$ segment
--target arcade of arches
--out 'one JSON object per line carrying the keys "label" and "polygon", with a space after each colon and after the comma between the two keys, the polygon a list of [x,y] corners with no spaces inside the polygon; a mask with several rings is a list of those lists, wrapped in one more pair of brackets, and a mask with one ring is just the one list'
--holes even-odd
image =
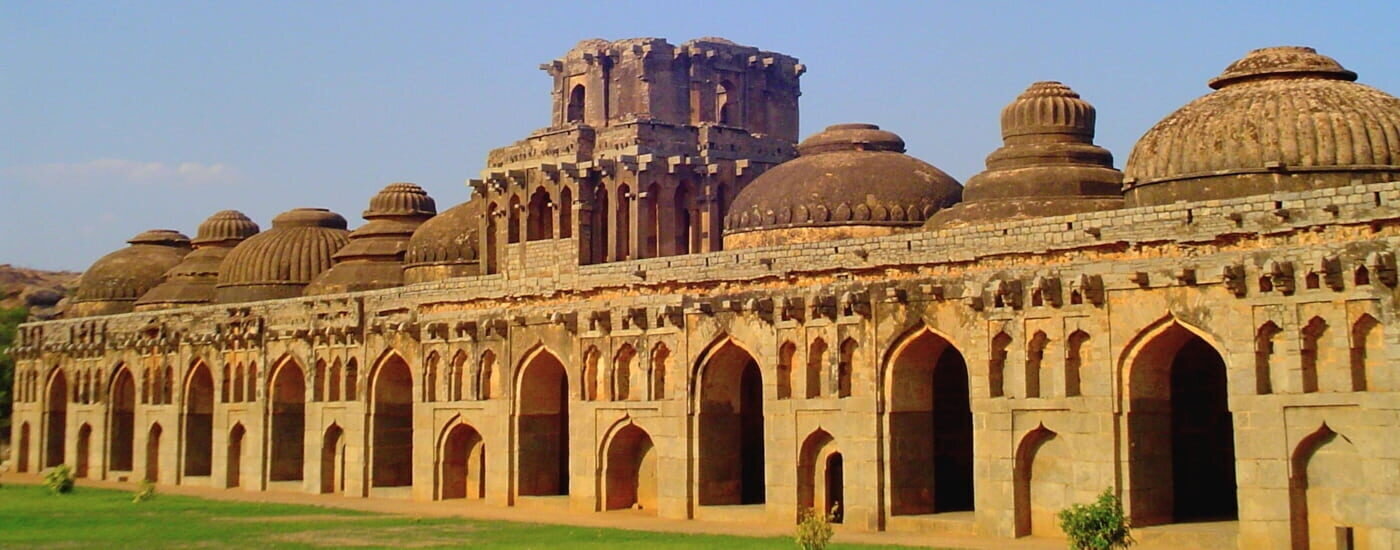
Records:
{"label": "arcade of arches", "polygon": [[[838,124],[797,144],[797,79],[805,69],[794,58],[710,38],[673,46],[663,40],[587,41],[544,68],[554,81],[552,126],[490,154],[472,199],[441,214],[422,188],[397,182],[374,197],[361,230],[323,210],[293,209],[264,231],[236,211],[216,214],[193,241],[168,231],[146,232],[87,272],[82,285],[128,284],[103,269],[137,257],[205,261],[220,243],[231,246],[215,280],[193,280],[208,264],[157,270],[154,290],[122,288],[142,300],[209,291],[204,303],[86,300],[87,313],[19,326],[10,468],[29,473],[67,463],[87,479],[125,479],[253,492],[282,491],[603,514],[791,525],[807,508],[831,513],[843,530],[1060,537],[1054,514],[1112,488],[1147,546],[1173,536],[1210,548],[1400,547],[1400,445],[1394,412],[1400,409],[1400,197],[1399,140],[1400,100],[1352,81],[1357,76],[1310,49],[1280,48],[1254,51],[1213,82],[1219,89],[1149,133],[1122,173],[1091,139],[1096,110],[1066,85],[1036,82],[1005,111],[1005,145],[965,187],[906,152],[902,137],[869,124]],[[1204,146],[1229,128],[1278,140],[1222,152]],[[322,266],[314,282],[258,280],[279,265]],[[1300,110],[1296,96],[1318,99],[1292,115],[1255,118],[1258,105]]]}

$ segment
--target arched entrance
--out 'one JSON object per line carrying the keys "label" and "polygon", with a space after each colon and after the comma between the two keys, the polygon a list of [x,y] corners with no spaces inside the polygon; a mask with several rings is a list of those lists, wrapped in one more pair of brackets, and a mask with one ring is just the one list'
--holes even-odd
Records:
{"label": "arched entrance", "polygon": [[271,404],[270,411],[271,420],[269,433],[270,447],[269,481],[291,481],[303,479],[306,384],[300,367],[294,360],[286,360],[273,371],[269,392]]}
{"label": "arched entrance", "polygon": [[885,390],[889,405],[888,421],[890,438],[890,486],[891,512],[894,516],[974,510],[973,459],[973,438],[967,367],[962,354],[945,339],[926,329],[920,329],[897,347],[890,361]]}
{"label": "arched entrance", "polygon": [[227,448],[226,486],[230,488],[239,487],[241,483],[241,465],[243,458],[243,444],[246,431],[241,423],[236,425],[230,430]]}
{"label": "arched entrance", "polygon": [[699,505],[763,504],[766,500],[765,467],[765,443],[762,377],[757,363],[750,354],[729,340],[711,354],[700,371],[699,444]]}
{"label": "arched entrance", "polygon": [[1372,544],[1365,507],[1356,504],[1367,501],[1367,482],[1359,467],[1362,462],[1355,446],[1348,438],[1323,425],[1320,429],[1307,437],[1299,444],[1292,457],[1290,480],[1290,496],[1292,545],[1295,550],[1334,548],[1341,537],[1350,537],[1354,548],[1370,548]]}
{"label": "arched entrance", "polygon": [[1174,522],[1237,519],[1233,425],[1228,403],[1226,366],[1219,352],[1195,333],[1174,322],[1152,334],[1133,355],[1127,379],[1129,447],[1130,512],[1135,526]]}
{"label": "arched entrance", "polygon": [[321,451],[320,468],[321,476],[320,493],[343,493],[345,484],[345,449],[346,445],[342,429],[336,424],[332,424],[326,431],[323,437]]}
{"label": "arched entrance", "polygon": [[799,513],[810,509],[813,513],[829,515],[836,523],[840,523],[844,515],[844,460],[831,435],[823,430],[817,430],[806,439],[800,448],[798,468],[798,499]]}
{"label": "arched entrance", "polygon": [[45,417],[45,454],[44,467],[53,467],[63,464],[65,460],[66,428],[66,413],[68,401],[68,386],[64,372],[60,369],[56,369],[49,382]]}
{"label": "arched entrance", "polygon": [[110,438],[108,463],[110,470],[127,472],[133,470],[134,452],[134,410],[136,399],[136,389],[133,376],[128,368],[121,366],[113,380],[109,400],[111,409],[109,430]]}
{"label": "arched entrance", "polygon": [[372,487],[396,487],[411,486],[413,482],[412,458],[413,454],[413,380],[407,363],[397,354],[392,354],[382,361],[372,379],[371,397],[372,401]]}
{"label": "arched entrance", "polygon": [[627,425],[614,434],[608,446],[605,461],[605,510],[636,509],[655,514],[657,505],[657,462],[653,442],[647,433],[635,425]]}
{"label": "arched entrance", "polygon": [[1043,536],[1063,536],[1063,532],[1059,529],[1057,515],[1058,511],[1072,504],[1069,498],[1072,494],[1073,474],[1067,442],[1054,432],[1041,426],[1033,430],[1023,438],[1016,451],[1014,471],[1014,498],[1016,526],[1016,536],[1038,535]]}
{"label": "arched entrance", "polygon": [[163,430],[159,423],[152,425],[148,431],[146,446],[146,450],[144,479],[147,481],[156,482],[160,481],[160,456],[161,446],[160,441]]}
{"label": "arched entrance", "polygon": [[440,499],[482,499],[485,495],[485,448],[483,440],[477,430],[467,424],[459,423],[450,428],[444,440],[442,454]]}
{"label": "arched entrance", "polygon": [[188,377],[186,385],[184,413],[184,476],[210,476],[212,472],[214,386],[212,375],[209,369],[202,361],[195,365]]}
{"label": "arched entrance", "polygon": [[92,430],[90,424],[84,423],[79,427],[76,447],[75,476],[79,478],[86,478],[89,474],[89,470],[91,435]]}
{"label": "arched entrance", "polygon": [[521,370],[517,399],[518,463],[518,490],[520,495],[569,495],[569,418],[568,381],[565,369],[557,357],[547,351],[539,351]]}
{"label": "arched entrance", "polygon": [[30,426],[28,422],[21,424],[20,431],[17,467],[18,472],[24,473],[29,471],[30,451]]}

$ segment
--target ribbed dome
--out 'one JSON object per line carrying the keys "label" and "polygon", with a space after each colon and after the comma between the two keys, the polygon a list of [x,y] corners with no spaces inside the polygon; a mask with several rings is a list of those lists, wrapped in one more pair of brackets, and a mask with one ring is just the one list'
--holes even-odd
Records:
{"label": "ribbed dome", "polygon": [[904,153],[904,141],[897,135],[870,124],[843,124],[829,127],[798,145],[799,157],[771,168],[740,191],[733,201],[725,221],[725,248],[735,248],[880,235],[920,225],[935,212],[959,201],[962,189],[954,179],[935,167]]}
{"label": "ribbed dome", "polygon": [[173,230],[151,230],[139,234],[127,241],[131,245],[106,255],[93,264],[81,277],[73,302],[72,316],[105,315],[132,311],[134,302],[147,291],[161,283],[167,270],[176,265],[191,250],[188,237]]}
{"label": "ribbed dome", "polygon": [[480,228],[484,214],[484,202],[474,199],[453,207],[421,224],[409,240],[404,261],[404,282],[410,284],[479,274],[479,246]]}
{"label": "ribbed dome", "polygon": [[260,228],[257,224],[240,211],[234,210],[224,210],[215,213],[199,225],[193,244],[198,245],[228,241],[238,242],[259,232]]}
{"label": "ribbed dome", "polygon": [[300,208],[283,213],[274,218],[271,229],[244,240],[228,254],[220,265],[216,293],[217,303],[230,303],[264,300],[299,296],[306,284],[322,272],[331,267],[333,255],[348,242],[347,222],[343,217],[325,209],[313,208]]}
{"label": "ribbed dome", "polygon": [[931,229],[1120,208],[1123,203],[1121,192],[1122,173],[1112,167],[1113,160],[1110,152],[1093,144],[1096,110],[1068,87],[1058,82],[1036,82],[1002,110],[1001,120],[1004,145],[987,157],[986,170],[970,178],[963,192],[963,202],[934,214],[926,226]]}
{"label": "ribbed dome", "polygon": [[193,241],[195,250],[184,256],[182,260],[165,274],[165,280],[144,294],[135,303],[136,311],[147,311],[205,304],[214,302],[217,278],[222,261],[234,247],[248,237],[259,233],[258,225],[241,212],[234,210],[224,210],[214,214],[200,224],[197,236]]}
{"label": "ribbed dome", "polygon": [[305,289],[306,296],[359,291],[393,287],[403,285],[403,258],[410,238],[418,227],[436,213],[435,203],[420,186],[410,183],[392,183],[371,198],[369,209],[363,214],[368,223],[351,233],[348,244],[334,254],[332,267],[315,278]]}
{"label": "ribbed dome", "polygon": [[1300,190],[1400,179],[1400,99],[1374,88],[1352,82],[1357,76],[1330,58],[1305,47],[1279,47],[1256,50],[1232,64],[1209,84],[1218,90],[1195,100],[1162,120],[1138,141],[1125,166],[1128,205],[1157,205],[1183,200],[1204,200]]}
{"label": "ribbed dome", "polygon": [[365,219],[388,216],[425,216],[430,217],[436,214],[435,201],[419,186],[412,183],[400,182],[390,184],[377,193],[370,201],[369,209],[362,213]]}

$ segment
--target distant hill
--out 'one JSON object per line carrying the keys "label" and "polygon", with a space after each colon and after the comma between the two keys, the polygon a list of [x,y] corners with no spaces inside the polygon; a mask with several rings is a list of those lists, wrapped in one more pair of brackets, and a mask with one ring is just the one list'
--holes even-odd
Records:
{"label": "distant hill", "polygon": [[46,271],[15,266],[8,264],[0,264],[0,308],[29,307],[35,318],[52,318],[61,312],[66,303],[64,299],[75,290],[81,274],[67,271]]}

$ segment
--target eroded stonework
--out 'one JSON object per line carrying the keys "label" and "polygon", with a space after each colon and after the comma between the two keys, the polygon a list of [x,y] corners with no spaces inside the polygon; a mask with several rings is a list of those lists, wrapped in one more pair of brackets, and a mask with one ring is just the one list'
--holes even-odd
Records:
{"label": "eroded stonework", "polygon": [[[911,177],[928,163],[900,160],[905,172],[861,171],[860,158],[903,154],[897,135],[866,125],[835,126],[841,151],[852,152],[844,187],[821,192],[867,206],[836,219],[793,221],[804,183],[781,167],[795,155],[798,63],[790,57],[709,38],[673,46],[659,39],[586,41],[544,69],[555,79],[553,122],[525,140],[492,152],[472,200],[424,221],[432,202],[412,187],[394,183],[372,202],[365,228],[346,236],[344,219],[323,210],[291,210],[259,236],[230,232],[215,294],[204,271],[203,304],[169,300],[159,310],[128,313],[133,291],[93,293],[94,315],[25,325],[20,330],[13,443],[20,472],[69,463],[84,477],[424,500],[478,499],[494,505],[597,511],[636,509],[662,517],[792,523],[803,508],[839,509],[838,520],[852,529],[1058,536],[1054,512],[1112,487],[1122,496],[1142,542],[1149,547],[1330,548],[1346,537],[1359,548],[1400,548],[1400,386],[1395,249],[1400,243],[1400,185],[1390,176],[1399,141],[1370,137],[1368,157],[1300,184],[1310,169],[1218,165],[1258,160],[1239,152],[1211,158],[1212,175],[1161,173],[1207,165],[1150,159],[1156,146],[1139,145],[1130,164],[1128,208],[1113,190],[1111,157],[1092,143],[1092,107],[1059,83],[1037,83],[1003,117],[1006,141],[960,207],[948,176]],[[1268,79],[1335,79],[1341,70],[1295,47],[1237,64],[1217,83],[1273,89],[1295,85]],[[1400,116],[1389,95],[1340,108],[1379,121]],[[910,196],[932,206],[895,218],[892,206]],[[333,295],[334,289],[396,285],[394,262],[405,270],[401,286]],[[311,281],[313,296],[268,298]],[[1221,199],[1215,177],[1238,183]],[[898,194],[877,186],[901,177]]]}

